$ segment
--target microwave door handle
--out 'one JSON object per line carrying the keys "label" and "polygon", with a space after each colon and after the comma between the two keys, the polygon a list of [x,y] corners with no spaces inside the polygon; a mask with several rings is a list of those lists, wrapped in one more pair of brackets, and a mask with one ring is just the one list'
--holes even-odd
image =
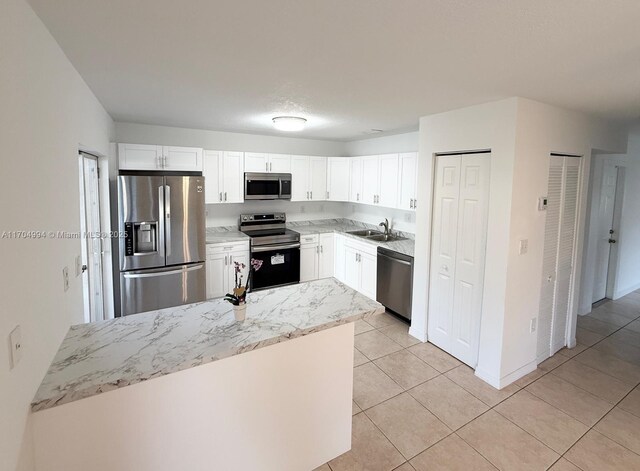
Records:
{"label": "microwave door handle", "polygon": [[171,195],[170,185],[165,185],[165,230],[166,252],[166,256],[170,256],[171,254],[171,207],[170,199]]}

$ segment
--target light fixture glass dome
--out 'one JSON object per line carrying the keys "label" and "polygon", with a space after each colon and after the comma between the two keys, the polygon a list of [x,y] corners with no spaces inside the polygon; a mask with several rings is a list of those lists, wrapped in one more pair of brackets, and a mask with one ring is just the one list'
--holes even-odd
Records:
{"label": "light fixture glass dome", "polygon": [[279,116],[272,119],[274,127],[278,130],[290,132],[295,131],[299,131],[303,130],[305,126],[307,121],[305,118],[290,116]]}

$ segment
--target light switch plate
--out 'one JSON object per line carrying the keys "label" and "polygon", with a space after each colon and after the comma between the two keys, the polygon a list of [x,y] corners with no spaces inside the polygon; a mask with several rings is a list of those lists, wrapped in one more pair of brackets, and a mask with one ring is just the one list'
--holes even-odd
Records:
{"label": "light switch plate", "polygon": [[22,355],[21,327],[18,324],[9,335],[10,348],[11,352],[10,367],[12,369],[20,362]]}
{"label": "light switch plate", "polygon": [[69,288],[69,271],[68,267],[64,267],[62,271],[63,277],[63,285],[65,293]]}
{"label": "light switch plate", "polygon": [[81,255],[77,255],[75,261],[76,278],[82,274],[82,257]]}
{"label": "light switch plate", "polygon": [[530,325],[530,333],[534,333],[536,331],[537,325],[537,318],[535,317],[533,318],[531,318]]}
{"label": "light switch plate", "polygon": [[519,254],[522,255],[527,253],[528,249],[528,239],[521,239],[519,243]]}

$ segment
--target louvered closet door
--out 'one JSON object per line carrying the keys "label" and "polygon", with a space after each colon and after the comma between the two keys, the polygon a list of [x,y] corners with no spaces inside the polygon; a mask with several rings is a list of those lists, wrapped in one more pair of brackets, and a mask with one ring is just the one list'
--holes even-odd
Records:
{"label": "louvered closet door", "polygon": [[540,307],[538,318],[537,358],[539,363],[550,356],[552,320],[555,302],[554,301],[559,228],[562,197],[563,167],[564,157],[550,156],[550,163],[547,195],[548,201],[546,215],[544,249],[543,254],[543,275],[541,292]]}
{"label": "louvered closet door", "polygon": [[579,188],[580,158],[565,157],[563,177],[563,195],[559,235],[555,303],[552,325],[551,354],[555,353],[566,345],[566,334],[567,322],[571,305],[570,300],[572,290],[574,250],[576,232],[578,192]]}
{"label": "louvered closet door", "polygon": [[436,171],[431,269],[430,302],[428,325],[429,340],[468,365],[475,367],[477,363],[484,275],[490,170],[490,154],[466,154],[454,156],[438,156]]}
{"label": "louvered closet door", "polygon": [[548,187],[548,206],[546,218],[542,289],[538,322],[538,335],[537,358],[539,364],[566,345],[566,332],[570,306],[573,278],[573,265],[575,244],[581,158],[569,157],[551,156]]}

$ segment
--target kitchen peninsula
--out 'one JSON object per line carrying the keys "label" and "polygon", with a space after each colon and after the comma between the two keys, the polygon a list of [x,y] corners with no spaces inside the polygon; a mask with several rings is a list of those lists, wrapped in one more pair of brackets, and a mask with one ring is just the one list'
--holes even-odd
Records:
{"label": "kitchen peninsula", "polygon": [[[353,321],[384,312],[384,307],[331,278],[250,294],[246,321],[236,323],[230,304],[219,299],[70,328],[32,403],[38,469],[92,470],[123,469],[150,470],[203,469],[247,470],[309,470],[350,449],[351,433],[353,342]],[[251,443],[251,454],[244,449]]]}

